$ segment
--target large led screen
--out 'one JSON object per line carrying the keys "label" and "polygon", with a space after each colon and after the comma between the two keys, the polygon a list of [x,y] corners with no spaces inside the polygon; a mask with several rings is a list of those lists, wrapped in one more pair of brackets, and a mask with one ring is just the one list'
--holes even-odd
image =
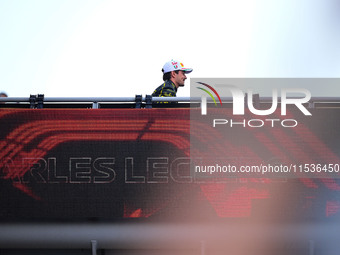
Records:
{"label": "large led screen", "polygon": [[[308,162],[318,159],[339,164],[340,148],[338,129],[340,108],[311,109],[314,118],[304,119],[296,112],[290,111],[291,116],[300,123],[294,130],[286,128],[273,129],[269,128],[257,129],[248,127],[225,131],[226,125],[215,128],[208,124],[200,123],[190,129],[190,110],[201,114],[201,109],[178,108],[140,109],[1,109],[0,149],[0,215],[2,221],[41,220],[67,219],[74,220],[92,220],[101,219],[117,221],[134,219],[162,221],[191,221],[272,219],[276,221],[326,220],[338,218],[340,214],[340,183],[336,176],[304,176],[272,178],[253,176],[235,176],[228,178],[218,176],[214,178],[192,174],[192,167],[207,154],[221,156],[228,162],[236,165],[245,162],[261,163],[265,157],[291,159]],[[198,141],[200,146],[192,150],[190,146],[190,139]],[[227,116],[231,109],[225,109]],[[219,147],[214,146],[217,139]],[[232,162],[236,157],[239,162]]]}

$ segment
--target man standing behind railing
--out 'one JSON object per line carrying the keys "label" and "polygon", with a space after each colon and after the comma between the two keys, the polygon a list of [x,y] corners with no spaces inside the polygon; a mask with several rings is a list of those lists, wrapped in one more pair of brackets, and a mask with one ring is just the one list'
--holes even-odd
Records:
{"label": "man standing behind railing", "polygon": [[176,95],[178,87],[180,87],[184,86],[184,83],[186,79],[187,79],[186,74],[190,73],[194,70],[191,68],[185,68],[183,63],[178,61],[172,60],[166,63],[165,63],[162,70],[163,74],[163,79],[164,83],[163,84],[156,88],[152,95],[152,97],[176,97]]}

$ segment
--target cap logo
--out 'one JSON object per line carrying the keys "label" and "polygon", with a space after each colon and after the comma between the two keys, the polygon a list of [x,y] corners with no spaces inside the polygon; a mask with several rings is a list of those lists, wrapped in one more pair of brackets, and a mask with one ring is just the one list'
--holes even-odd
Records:
{"label": "cap logo", "polygon": [[184,67],[183,63],[180,63],[181,66]]}
{"label": "cap logo", "polygon": [[178,68],[178,63],[176,62],[172,62],[173,67],[176,69]]}

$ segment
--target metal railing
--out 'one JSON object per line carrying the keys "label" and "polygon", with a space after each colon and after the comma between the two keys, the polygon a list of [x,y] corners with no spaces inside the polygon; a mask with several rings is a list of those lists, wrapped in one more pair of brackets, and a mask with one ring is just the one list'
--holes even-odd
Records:
{"label": "metal railing", "polygon": [[[189,105],[192,104],[200,104],[202,99],[199,97],[152,97],[149,95],[144,96],[140,95],[136,95],[135,97],[45,97],[41,95],[32,95],[29,97],[0,97],[0,107],[4,108],[11,107],[37,108],[40,109],[51,106],[70,107],[77,105],[81,105],[86,108],[98,109],[105,105],[110,105],[116,108],[122,107],[124,105],[133,108],[150,108],[164,106],[175,107],[174,103],[178,103],[177,107],[181,107],[185,104]],[[314,97],[309,100],[308,107],[310,108],[314,108],[316,104],[320,104],[327,105],[332,104],[337,107],[340,105],[340,97]],[[268,104],[272,102],[272,97],[260,97],[254,94],[253,99],[254,106],[265,103]],[[221,99],[223,103],[233,103],[233,97],[223,97]],[[213,103],[212,98],[207,98],[207,103]],[[165,102],[173,104],[161,104]],[[280,97],[277,102],[281,102]]]}

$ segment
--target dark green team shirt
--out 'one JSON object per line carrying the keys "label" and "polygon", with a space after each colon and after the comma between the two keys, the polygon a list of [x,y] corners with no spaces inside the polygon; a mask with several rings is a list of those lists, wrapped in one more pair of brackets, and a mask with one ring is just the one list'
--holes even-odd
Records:
{"label": "dark green team shirt", "polygon": [[152,95],[152,97],[176,97],[177,89],[173,82],[169,80],[168,80],[163,83],[163,84],[156,88]]}

